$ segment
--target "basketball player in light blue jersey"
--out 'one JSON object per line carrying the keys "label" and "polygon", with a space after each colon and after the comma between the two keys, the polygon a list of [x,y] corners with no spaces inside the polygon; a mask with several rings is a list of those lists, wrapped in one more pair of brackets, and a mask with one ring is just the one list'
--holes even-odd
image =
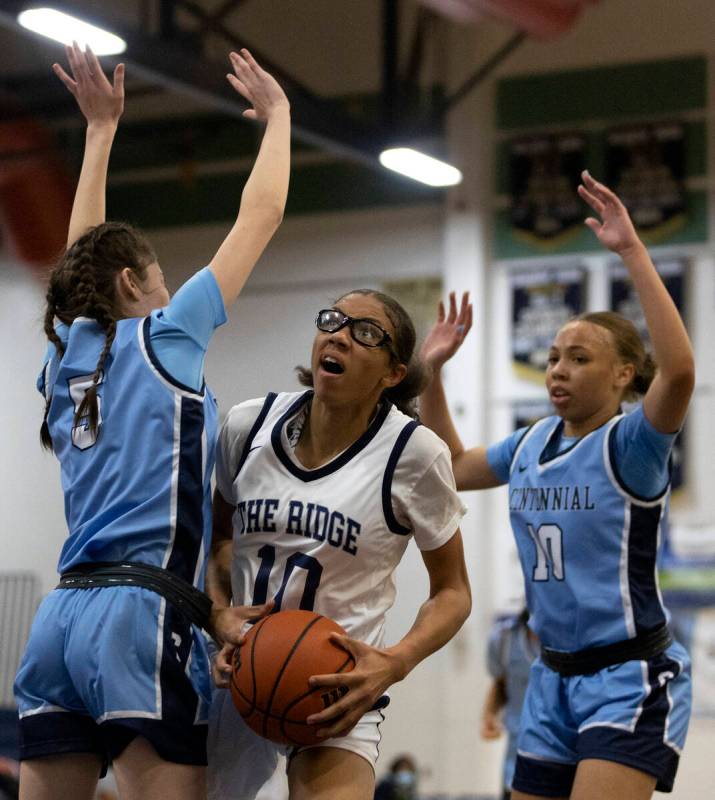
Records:
{"label": "basketball player in light blue jersey", "polygon": [[205,798],[206,730],[209,674],[203,626],[220,641],[239,641],[242,624],[262,610],[214,610],[203,591],[205,563],[210,547],[210,480],[214,459],[217,422],[216,404],[203,379],[203,359],[210,340],[280,222],[287,194],[290,153],[290,111],[284,92],[246,51],[231,54],[231,85],[252,105],[245,116],[267,123],[260,151],[243,192],[237,221],[212,260],[170,299],[154,251],[141,234],[126,224],[105,222],[105,187],[109,154],[123,105],[123,66],[117,67],[111,85],[94,55],[75,46],[67,48],[72,77],[55,64],[55,71],[75,97],[88,125],[84,160],[70,222],[67,250],[49,279],[45,328],[50,343],[39,386],[47,401],[41,437],[60,462],[69,534],[59,558],[60,584],[40,605],[16,680],[21,742],[20,796],[25,800],[91,799],[103,767],[112,759],[122,798]]}
{"label": "basketball player in light blue jersey", "polygon": [[[628,270],[645,313],[657,369],[631,323],[614,313],[586,313],[567,323],[557,334],[548,357],[546,385],[556,413],[492,446],[464,449],[450,419],[439,369],[456,352],[471,324],[471,308],[465,295],[458,313],[454,294],[424,343],[423,355],[434,367],[434,378],[421,402],[422,417],[450,446],[458,489],[480,489],[508,483],[511,520],[524,575],[531,626],[541,640],[541,654],[532,667],[522,716],[512,800],[549,797],[583,800],[647,800],[655,789],[670,792],[690,717],[690,668],[686,651],[670,637],[655,575],[658,540],[669,489],[669,455],[688,408],[694,384],[694,357],[685,327],[622,203],[615,194],[584,171],[579,193],[601,218],[585,220],[604,246],[620,256]],[[621,413],[621,402],[643,396],[642,404],[628,416]]]}

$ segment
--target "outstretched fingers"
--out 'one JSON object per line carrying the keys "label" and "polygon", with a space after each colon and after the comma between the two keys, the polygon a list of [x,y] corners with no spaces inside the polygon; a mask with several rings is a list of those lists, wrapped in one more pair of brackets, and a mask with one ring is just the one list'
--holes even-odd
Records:
{"label": "outstretched fingers", "polygon": [[59,63],[55,63],[51,66],[54,72],[63,83],[73,96],[76,96],[78,87],[76,81],[68,75]]}

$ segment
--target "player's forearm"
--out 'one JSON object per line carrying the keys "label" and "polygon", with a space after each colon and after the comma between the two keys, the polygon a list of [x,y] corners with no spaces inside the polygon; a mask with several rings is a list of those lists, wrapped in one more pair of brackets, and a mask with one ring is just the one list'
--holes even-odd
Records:
{"label": "player's forearm", "polygon": [[495,679],[490,686],[485,698],[483,714],[488,714],[497,715],[504,706],[506,702],[506,694],[503,679]]}
{"label": "player's forearm", "polygon": [[90,228],[104,222],[106,218],[106,187],[109,157],[117,128],[116,124],[104,122],[100,124],[90,123],[87,128],[83,161],[80,176],[75,194],[68,231],[67,246],[69,247]]}
{"label": "player's forearm", "polygon": [[658,274],[647,250],[641,242],[635,246],[619,254],[628,270],[642,306],[651,340],[654,356],[662,379],[677,381],[681,380],[692,381],[694,376],[694,358],[691,344],[685,327],[675,304]]}
{"label": "player's forearm", "polygon": [[287,105],[278,108],[269,118],[260,151],[253,169],[244,189],[238,217],[234,225],[209,265],[215,276],[227,308],[231,306],[242,290],[260,256],[280,224],[284,211],[288,187],[290,163],[290,113]]}
{"label": "player's forearm", "polygon": [[466,582],[464,586],[446,588],[441,590],[423,604],[411,629],[399,643],[385,650],[394,657],[396,681],[402,680],[422,661],[450,641],[463,625],[471,612],[471,595]]}
{"label": "player's forearm", "polygon": [[452,459],[459,457],[464,451],[464,447],[455,427],[450,413],[440,370],[436,370],[429,385],[420,396],[419,405],[420,421],[435,432],[449,447]]}
{"label": "player's forearm", "polygon": [[232,554],[232,541],[228,538],[212,548],[207,567],[206,584],[206,592],[217,609],[228,607],[231,603],[232,597],[230,569]]}
{"label": "player's forearm", "polygon": [[277,107],[269,117],[256,161],[243,190],[238,218],[257,215],[265,216],[269,222],[274,222],[276,227],[281,221],[286,204],[290,170],[290,108],[287,103]]}

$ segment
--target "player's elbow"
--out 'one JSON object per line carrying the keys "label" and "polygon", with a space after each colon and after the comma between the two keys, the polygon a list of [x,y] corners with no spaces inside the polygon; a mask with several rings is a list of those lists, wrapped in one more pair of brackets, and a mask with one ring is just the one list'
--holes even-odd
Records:
{"label": "player's elbow", "polygon": [[664,375],[667,383],[667,392],[670,397],[677,397],[689,399],[694,391],[695,383],[695,364],[692,355],[682,359],[673,370],[673,368],[668,370],[667,379]]}

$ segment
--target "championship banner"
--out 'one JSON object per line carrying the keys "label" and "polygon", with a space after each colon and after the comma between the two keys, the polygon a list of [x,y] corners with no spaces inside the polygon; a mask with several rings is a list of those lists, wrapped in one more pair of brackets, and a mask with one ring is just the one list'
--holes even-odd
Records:
{"label": "championship banner", "polygon": [[514,140],[509,145],[509,184],[511,220],[514,236],[531,245],[557,246],[572,234],[580,234],[583,220],[583,208],[576,190],[582,170],[586,168],[586,138],[581,133],[545,135]]}
{"label": "championship banner", "polygon": [[[650,348],[650,339],[643,311],[626,269],[622,264],[613,264],[610,268],[610,309],[629,319],[634,325],[648,348]],[[677,260],[656,261],[656,268],[677,308],[682,318],[686,319],[685,296],[685,261]],[[671,484],[673,493],[683,486],[685,475],[687,436],[686,430],[682,429],[676,441],[672,453],[672,469]]]}
{"label": "championship banner", "polygon": [[519,377],[542,384],[550,347],[557,332],[569,319],[584,310],[586,293],[586,271],[580,268],[570,268],[511,273],[510,278],[512,297],[512,356],[514,368]]}
{"label": "championship banner", "polygon": [[685,130],[683,124],[676,122],[663,122],[610,129],[606,134],[606,182],[619,196],[628,209],[634,223],[640,232],[647,235],[650,242],[667,239],[686,224],[685,159]]}

